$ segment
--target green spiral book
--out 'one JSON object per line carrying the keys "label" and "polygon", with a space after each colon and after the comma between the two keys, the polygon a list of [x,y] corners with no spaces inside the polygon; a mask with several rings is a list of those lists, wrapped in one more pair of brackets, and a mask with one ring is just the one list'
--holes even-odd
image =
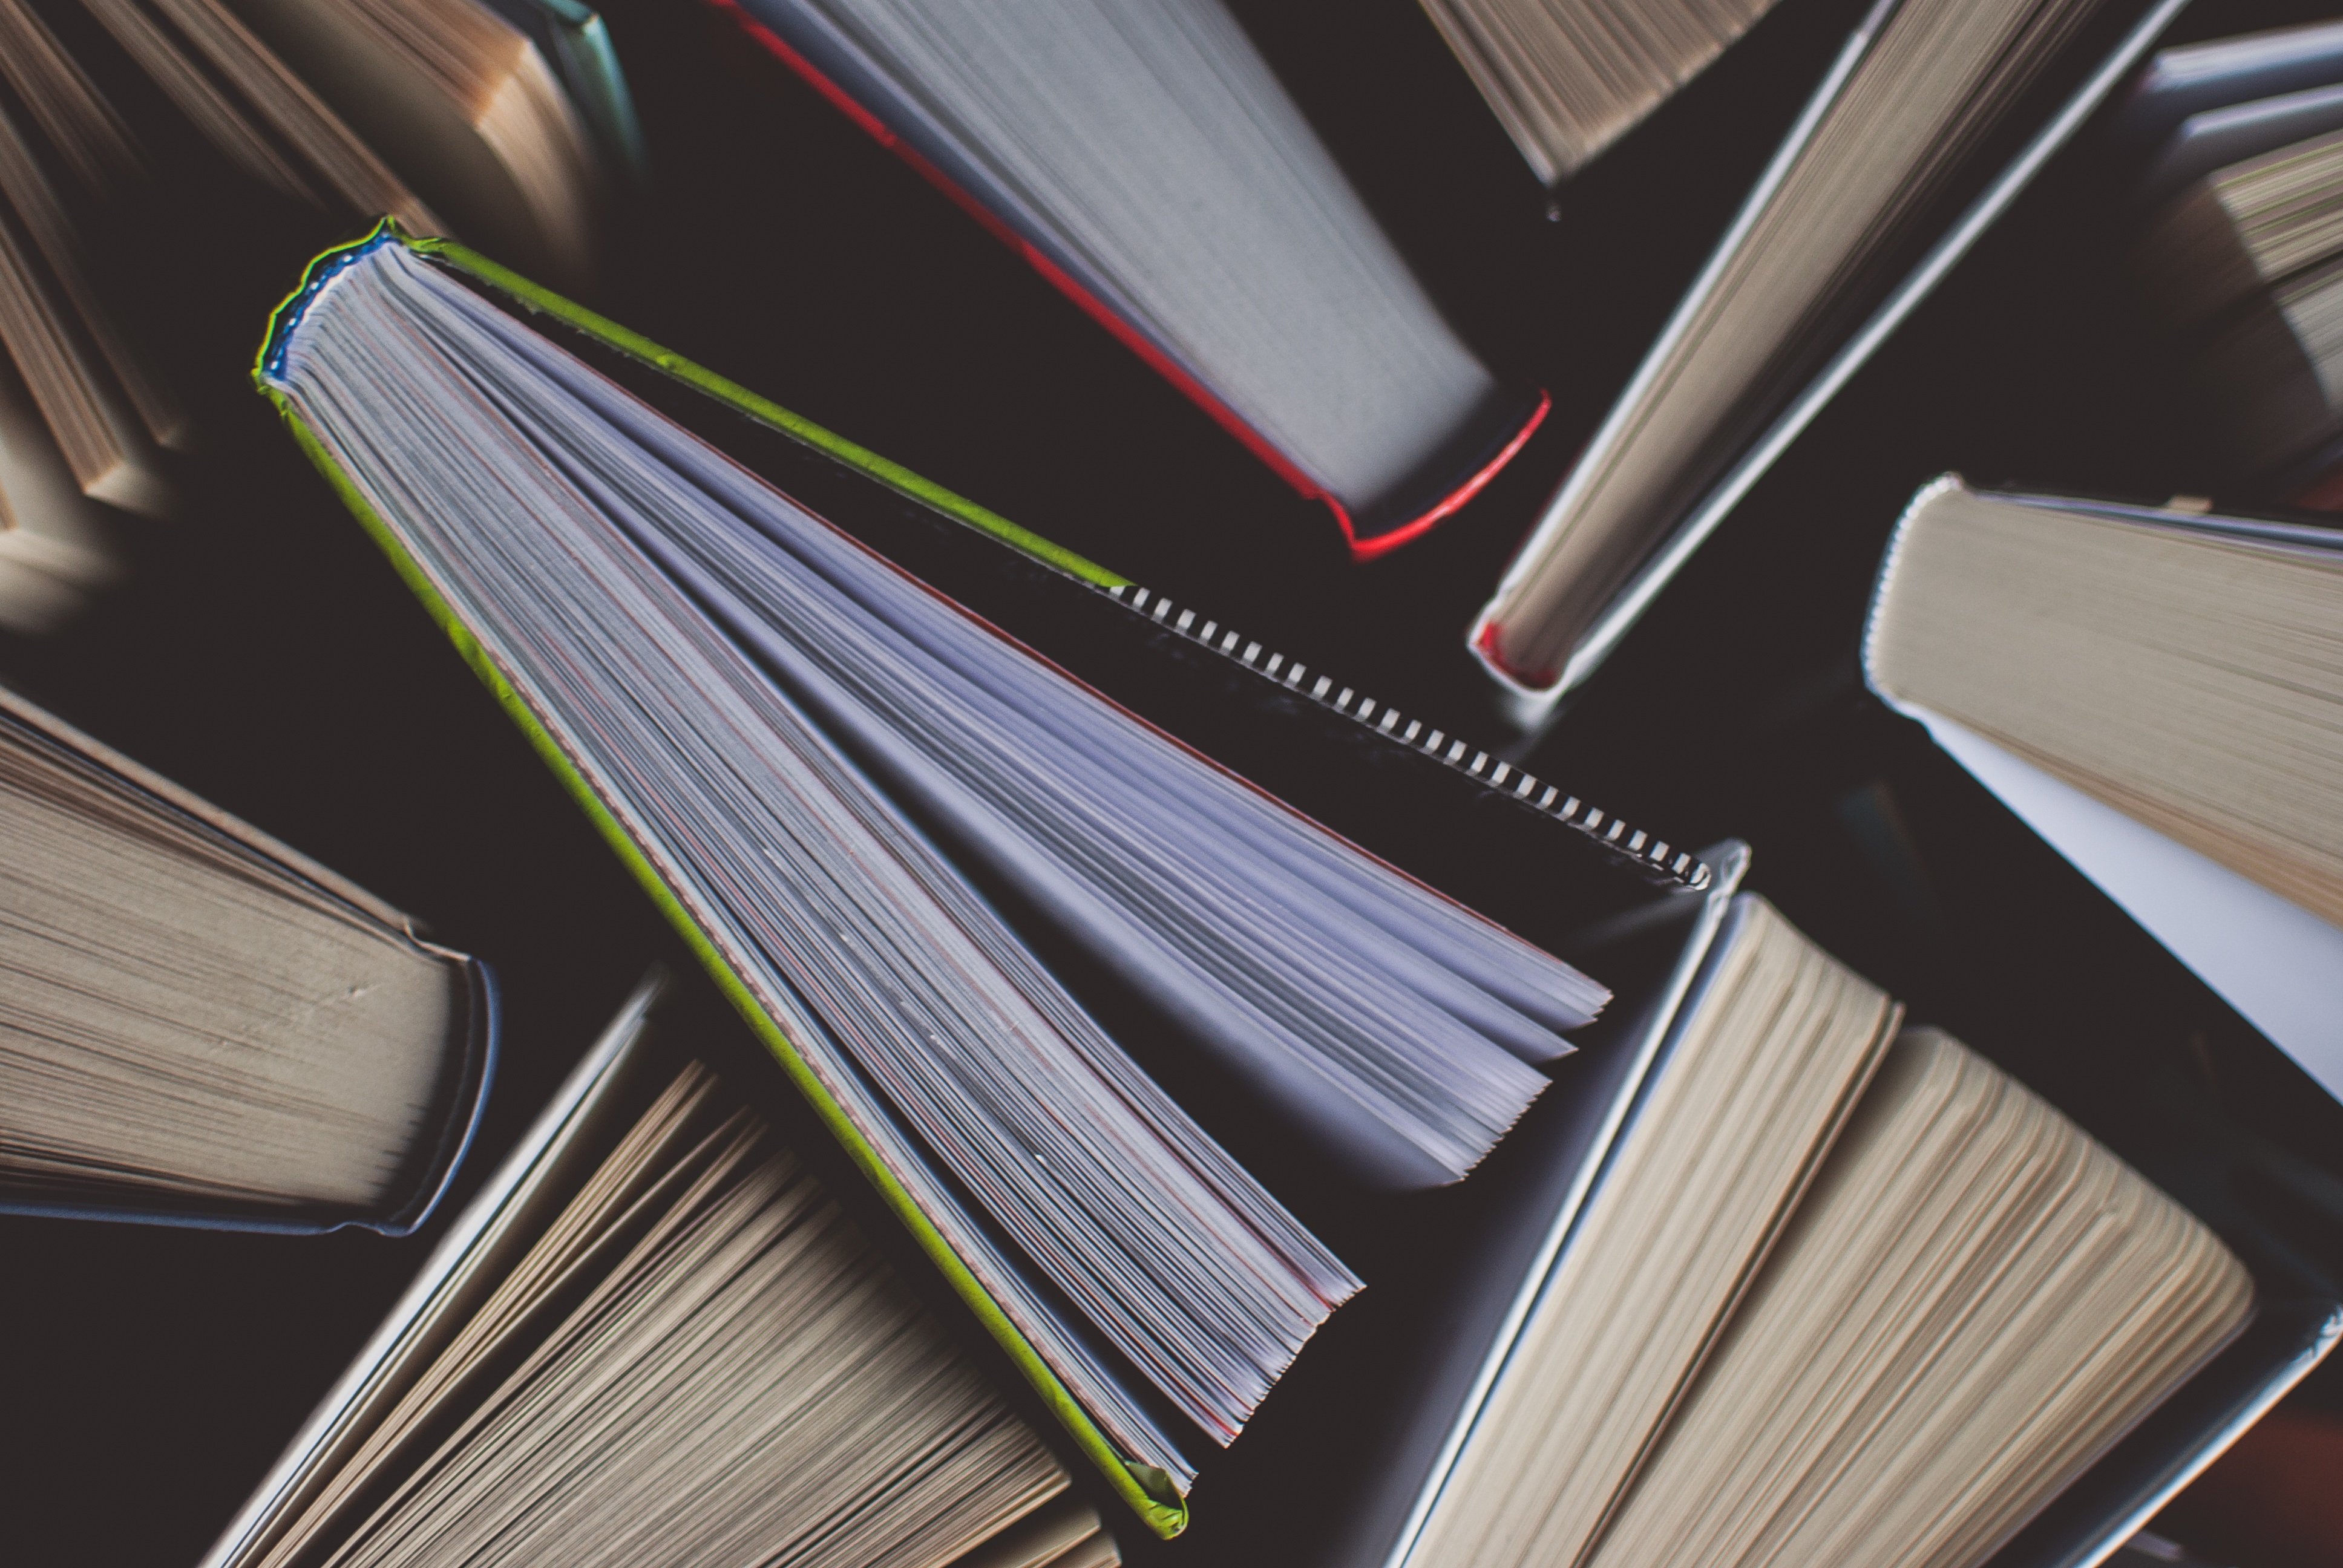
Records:
{"label": "green spiral book", "polygon": [[412,239],[388,226],[317,259],[273,319],[255,374],[304,448],[769,1047],[818,1114],[1111,1488],[1161,1535],[1185,1526],[1187,1490],[1360,1280],[1126,1054],[968,879],[974,874],[1108,974],[1320,1170],[1366,1191],[1416,1191],[1461,1181],[1534,1102],[1610,995],[1598,982],[1365,853],[1156,729],[907,576],[575,356],[570,342],[698,390],[904,501],[984,533],[1227,661],[1232,670],[1339,713],[1358,734],[1456,771],[1640,885],[1700,886],[1699,860],[1161,598],[447,241]]}

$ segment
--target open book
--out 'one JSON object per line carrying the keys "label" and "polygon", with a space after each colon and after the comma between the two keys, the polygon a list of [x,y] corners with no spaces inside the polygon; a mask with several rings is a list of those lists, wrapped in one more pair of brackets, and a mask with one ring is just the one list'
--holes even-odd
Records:
{"label": "open book", "polygon": [[1109,1568],[1120,1555],[1061,1464],[736,1085],[700,1059],[726,1020],[675,1013],[655,975],[628,1003],[425,1266],[420,1276],[214,1551],[212,1568],[364,1568],[480,1556],[616,1564],[722,1560],[845,1568]]}
{"label": "open book", "polygon": [[1865,645],[1865,678],[1887,701],[1925,722],[1940,743],[2337,1097],[2343,1098],[2343,1028],[2335,1005],[2343,952],[2343,674],[2332,633],[2343,613],[2343,530],[2068,498],[1974,491],[1949,476],[1916,495],[1882,565]]}
{"label": "open book", "polygon": [[[1782,449],[1926,295],[2107,95],[2178,9],[2177,0],[2146,5],[2074,0],[1879,0],[1846,45],[1701,274],[1509,566],[1468,637],[1526,727],[1550,719],[1560,698],[1591,674],[1656,593]],[[2027,117],[2040,127],[2012,149]]]}
{"label": "open book", "polygon": [[[1648,891],[1706,879],[1698,859],[1156,598],[459,250],[384,232],[322,259],[277,318],[256,374],[307,448],[733,996],[923,1244],[1128,1499],[1168,1530],[1201,1453],[1229,1440],[1357,1279],[1094,1020],[1091,1004],[1130,1004],[1134,1026],[1281,1128],[1280,1141],[1320,1178],[1381,1191],[1433,1188],[1463,1178],[1531,1105],[1609,992],[1573,968],[1373,858],[1148,724],[912,578],[513,314],[543,309],[588,354],[665,368],[847,465],[865,509],[913,500],[1006,538],[1105,592],[1084,596],[1131,635],[1206,640],[1222,674],[1325,704],[1372,745],[1463,774],[1483,798]],[[1095,981],[1078,1002],[1057,970]]]}

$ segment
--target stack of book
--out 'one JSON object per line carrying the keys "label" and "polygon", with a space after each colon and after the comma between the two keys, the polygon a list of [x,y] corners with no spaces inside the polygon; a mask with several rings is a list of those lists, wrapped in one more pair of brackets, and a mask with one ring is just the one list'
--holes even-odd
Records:
{"label": "stack of book", "polygon": [[[60,1282],[18,1310],[68,1352],[20,1422],[75,1465],[69,1406],[110,1374],[157,1446],[184,1441],[205,1379],[266,1390],[217,1432],[182,1503],[140,1522],[75,1521],[83,1544],[234,1568],[553,1562],[1091,1568],[1116,1563],[2079,1565],[2191,1542],[2170,1503],[2343,1339],[2343,532],[2323,523],[2322,235],[2337,33],[2246,0],[2180,27],[2176,1],[1388,2],[1359,21],[1207,0],[714,0],[703,15],[471,0],[229,0],[230,8],[0,0],[21,179],[0,186],[24,298],[0,314],[22,406],[0,427],[2,604],[0,764],[15,854],[0,879],[0,1245]],[[177,1285],[214,1350],[174,1382],[79,1359],[70,1283],[140,1272]],[[1604,351],[1600,298],[1536,307],[1589,353],[1490,330],[1558,244],[1658,279],[1636,360]],[[193,210],[285,215],[306,200],[344,236],[292,276],[275,238],[194,252],[169,233]],[[2015,420],[1994,385],[2102,386],[2125,365],[2160,425]],[[139,297],[282,298],[238,367]],[[376,896],[75,727],[128,745],[435,915],[468,958]],[[2046,261],[2094,307],[2034,342],[1996,281]],[[1628,218],[1686,171],[1684,245]],[[1412,151],[1364,128],[1393,92],[1427,106]],[[2069,462],[2071,494],[2002,482]]]}

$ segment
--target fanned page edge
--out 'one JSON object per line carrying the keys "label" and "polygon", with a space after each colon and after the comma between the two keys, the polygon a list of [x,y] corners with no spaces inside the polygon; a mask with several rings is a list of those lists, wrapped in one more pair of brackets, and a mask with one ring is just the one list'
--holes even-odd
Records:
{"label": "fanned page edge", "polygon": [[[1186,1528],[1189,1509],[1166,1476],[1121,1454],[1014,1325],[814,1073],[780,1025],[765,1010],[559,744],[538,722],[528,705],[273,382],[287,337],[310,299],[341,267],[380,243],[399,243],[416,254],[447,260],[537,309],[543,310],[728,401],[753,396],[449,242],[410,239],[386,219],[365,237],[319,255],[273,315],[253,372],[256,387],[277,408],[292,437],[512,721],[517,725],[783,1070],[819,1120],[1113,1491],[1154,1533],[1168,1540]],[[920,489],[949,494],[758,398],[757,416],[820,447],[842,447]],[[994,518],[985,529],[1033,538]],[[1034,538],[1034,547],[1081,561]]]}
{"label": "fanned page edge", "polygon": [[817,65],[735,0],[706,0],[706,4],[729,20],[746,38],[772,56],[866,134],[899,158],[1034,269],[1041,277],[1195,405],[1304,498],[1320,502],[1330,510],[1354,560],[1375,559],[1420,537],[1468,503],[1508,466],[1540,427],[1551,409],[1551,396],[1542,388],[1527,399],[1510,399],[1526,411],[1503,420],[1473,470],[1426,506],[1400,521],[1363,535],[1349,505],[1328,490],[1213,392],[1163,344],[1133,322],[885,124]]}

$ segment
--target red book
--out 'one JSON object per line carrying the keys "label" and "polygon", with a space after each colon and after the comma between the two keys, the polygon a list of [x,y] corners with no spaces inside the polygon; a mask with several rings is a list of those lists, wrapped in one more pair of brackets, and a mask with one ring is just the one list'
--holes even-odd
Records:
{"label": "red book", "polygon": [[1328,506],[1356,558],[1373,558],[1422,534],[1470,500],[1521,450],[1548,412],[1548,398],[1502,389],[1443,319],[1219,0],[1099,0],[1048,6],[1001,4],[979,20],[939,6],[916,27],[874,0],[710,0],[752,39],[968,212],[1302,493]]}

